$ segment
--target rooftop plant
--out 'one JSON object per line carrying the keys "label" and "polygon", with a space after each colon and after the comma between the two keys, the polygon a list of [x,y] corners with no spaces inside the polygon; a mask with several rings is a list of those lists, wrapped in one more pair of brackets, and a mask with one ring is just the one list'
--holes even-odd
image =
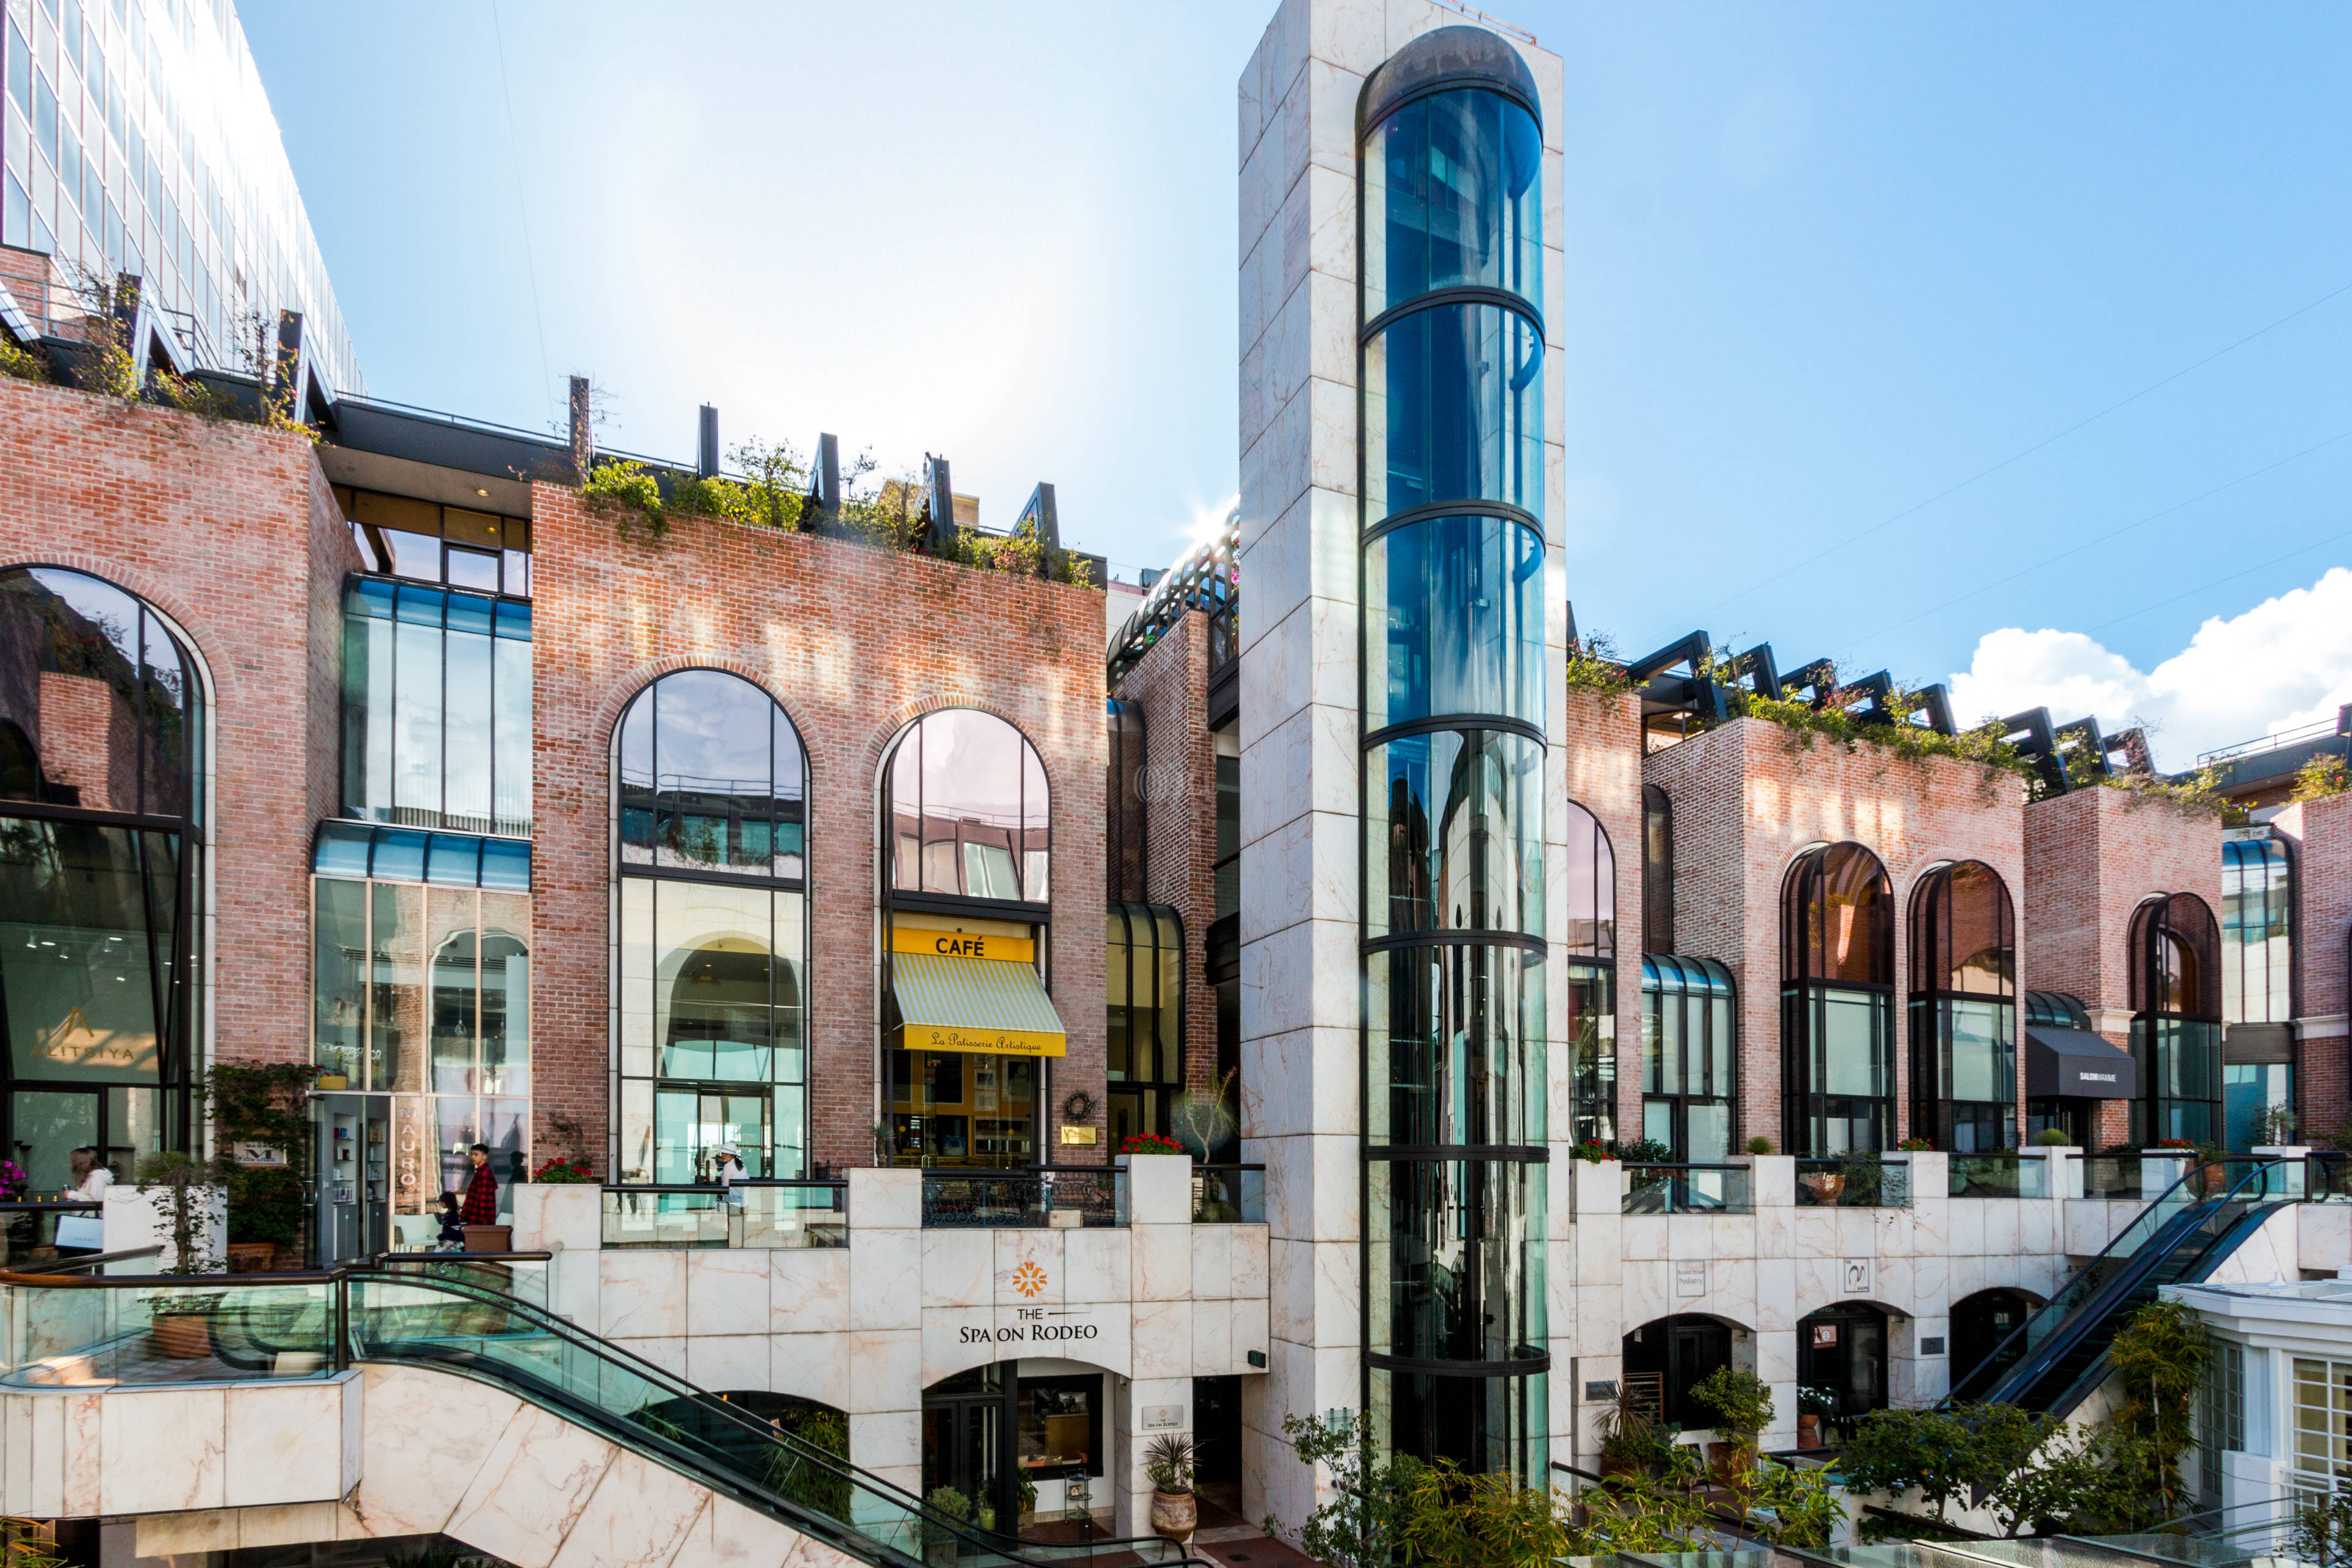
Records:
{"label": "rooftop plant", "polygon": [[2296,773],[2291,799],[2295,802],[2315,801],[2352,792],[2352,772],[2343,756],[2323,754],[2311,757]]}
{"label": "rooftop plant", "polygon": [[1571,691],[1582,691],[1603,697],[1622,697],[1634,689],[1612,637],[1606,633],[1594,633],[1570,645],[1565,673],[1565,687]]}

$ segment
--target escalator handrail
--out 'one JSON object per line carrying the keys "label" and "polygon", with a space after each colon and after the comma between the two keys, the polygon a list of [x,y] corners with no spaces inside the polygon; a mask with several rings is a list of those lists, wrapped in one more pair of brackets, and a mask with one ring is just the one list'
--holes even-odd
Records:
{"label": "escalator handrail", "polygon": [[[928,1528],[944,1531],[987,1557],[1038,1568],[1065,1568],[1066,1559],[1034,1559],[1006,1548],[1011,1538],[999,1538],[935,1510],[919,1497],[760,1418],[546,1310],[486,1284],[403,1268],[363,1265],[342,1271],[343,1282],[367,1282],[430,1288],[508,1312],[725,1420],[748,1437],[784,1451],[911,1515]],[[785,1498],[644,1425],[633,1422],[555,1385],[537,1384],[515,1369],[468,1355],[459,1374],[526,1394],[533,1402],[559,1405],[606,1436],[674,1464],[681,1459],[698,1482],[719,1486],[803,1531],[860,1555],[875,1551],[919,1568],[919,1561],[833,1517]],[[445,1371],[458,1370],[451,1359],[363,1352],[355,1336],[348,1350],[351,1361],[404,1361]],[[1088,1543],[1088,1552],[1130,1551],[1139,1545],[1165,1546],[1165,1537],[1107,1538]],[[1213,1568],[1213,1564],[1187,1553],[1159,1563],[1158,1568]]]}
{"label": "escalator handrail", "polygon": [[[2048,1301],[1996,1346],[1979,1365],[2000,1369],[1977,1398],[1991,1404],[2004,1392],[2030,1385],[2046,1373],[2065,1338],[2064,1330],[2079,1317],[2093,1321],[2105,1310],[2113,1287],[2128,1276],[2135,1278],[2169,1251],[2194,1226],[2194,1219],[2230,1199],[2247,1180],[2266,1179],[2270,1171],[2288,1162],[2247,1157],[2204,1163],[2189,1168],[2154,1199],[2086,1265],[2063,1284]],[[2252,1165],[2218,1195],[2208,1195],[2205,1172],[2238,1164]],[[2000,1369],[2000,1355],[2013,1345],[2020,1347],[2017,1358]],[[2166,1245],[2152,1252],[2147,1249],[2161,1238]],[[1945,1403],[1958,1402],[1957,1390]],[[2068,1299],[2080,1286],[2082,1294]],[[2036,1325],[2044,1325],[2037,1340]]]}

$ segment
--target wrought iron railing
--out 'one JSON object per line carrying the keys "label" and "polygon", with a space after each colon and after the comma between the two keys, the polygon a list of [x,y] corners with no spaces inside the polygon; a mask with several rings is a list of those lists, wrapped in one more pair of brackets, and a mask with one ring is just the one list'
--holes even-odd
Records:
{"label": "wrought iron railing", "polygon": [[921,1224],[928,1228],[1094,1227],[1127,1226],[1129,1219],[1127,1171],[1114,1166],[1048,1166],[1020,1169],[926,1169],[922,1173]]}

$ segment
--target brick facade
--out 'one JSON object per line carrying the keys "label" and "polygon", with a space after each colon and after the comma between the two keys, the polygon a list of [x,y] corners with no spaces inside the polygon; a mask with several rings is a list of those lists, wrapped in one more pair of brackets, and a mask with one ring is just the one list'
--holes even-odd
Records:
{"label": "brick facade", "polygon": [[879,774],[888,746],[903,726],[928,711],[958,705],[986,709],[1018,727],[1040,751],[1053,798],[1050,987],[1069,1034],[1067,1058],[1053,1064],[1041,1152],[1048,1159],[1059,1103],[1074,1089],[1103,1102],[1104,745],[1101,601],[1098,593],[800,534],[683,517],[656,542],[582,506],[576,490],[543,483],[533,486],[535,795],[533,1007],[538,1132],[557,1113],[577,1120],[592,1150],[606,1149],[610,1023],[611,747],[614,728],[629,701],[659,674],[693,666],[728,669],[765,689],[792,717],[808,753],[811,1159],[835,1164],[870,1164],[878,1110]]}
{"label": "brick facade", "polygon": [[209,844],[209,1055],[303,1061],[310,1056],[310,850],[312,824],[334,806],[339,777],[337,674],[341,578],[360,563],[310,447],[303,437],[21,382],[0,380],[0,567],[45,563],[89,572],[142,597],[178,626],[197,656],[208,687]]}
{"label": "brick facade", "polygon": [[2352,984],[2352,794],[2286,805],[2271,823],[2273,832],[2289,845],[2293,879],[2292,931],[2294,966],[2298,1110],[2302,1138],[2326,1138],[2344,1148],[2352,1131],[2352,1020],[2347,1020],[2347,984]]}
{"label": "brick facade", "polygon": [[[1613,856],[1617,1123],[1621,1142],[1641,1136],[1640,1029],[1641,1009],[1641,954],[1645,951],[1642,896],[1643,817],[1638,697],[1630,694],[1613,698],[1572,689],[1566,693],[1564,728],[1556,741],[1568,799],[1591,812],[1607,837]],[[1563,929],[1566,910],[1554,908],[1550,926],[1556,935]],[[1554,1075],[1572,1070],[1571,1062],[1554,1063]],[[1554,1038],[1564,1038],[1567,1022],[1564,1016]]]}
{"label": "brick facade", "polygon": [[1204,973],[1207,931],[1214,917],[1215,762],[1213,736],[1207,727],[1208,621],[1203,612],[1187,612],[1127,673],[1116,695],[1141,710],[1145,723],[1146,879],[1150,901],[1172,906],[1180,911],[1185,942],[1184,1081],[1188,1089],[1204,1093],[1216,1088],[1216,996]]}
{"label": "brick facade", "polygon": [[[1665,790],[1674,810],[1676,943],[1681,952],[1725,963],[1738,984],[1739,1038],[1736,1148],[1759,1133],[1783,1148],[1780,1005],[1782,884],[1797,854],[1814,844],[1854,841],[1874,852],[1885,867],[1894,892],[1896,1018],[1895,1120],[1898,1138],[1909,1134],[1909,1068],[1905,997],[1911,984],[1906,918],[1919,877],[1938,863],[1974,859],[1993,867],[2022,917],[2029,920],[2018,781],[2009,774],[1948,758],[1907,759],[1867,743],[1853,748],[1756,720],[1739,720],[1650,755],[1643,763],[1643,779]],[[2018,989],[2037,984],[2021,951]]]}

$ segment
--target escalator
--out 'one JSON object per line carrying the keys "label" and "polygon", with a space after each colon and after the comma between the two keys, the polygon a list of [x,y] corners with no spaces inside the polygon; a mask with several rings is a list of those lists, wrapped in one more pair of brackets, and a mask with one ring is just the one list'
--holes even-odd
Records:
{"label": "escalator", "polygon": [[2203,1280],[2277,1209],[2302,1197],[2300,1163],[2231,1158],[2195,1167],[2152,1203],[2090,1263],[1955,1385],[1947,1403],[1997,1402],[2063,1417],[2089,1396],[2106,1377],[2106,1352],[2117,1331],[2137,1308],[2157,1300],[2163,1286]]}
{"label": "escalator", "polygon": [[863,1563],[891,1568],[992,1568],[996,1564],[1106,1568],[1201,1562],[1159,1537],[1065,1545],[1020,1542],[934,1510],[907,1491],[644,1361],[519,1296],[506,1267],[421,1256],[415,1262],[380,1260],[339,1270],[343,1333],[349,1360],[420,1366],[486,1382],[658,1463]]}

